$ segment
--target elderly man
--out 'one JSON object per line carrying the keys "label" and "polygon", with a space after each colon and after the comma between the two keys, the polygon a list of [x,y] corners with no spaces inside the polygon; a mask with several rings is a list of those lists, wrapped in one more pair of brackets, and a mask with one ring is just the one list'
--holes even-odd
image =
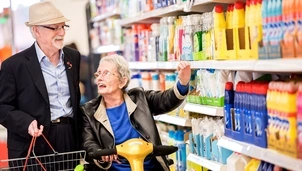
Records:
{"label": "elderly man", "polygon": [[15,158],[24,158],[27,154],[32,137],[37,137],[34,151],[36,155],[42,155],[54,153],[41,135],[43,134],[56,151],[60,153],[78,150],[80,142],[78,141],[79,117],[79,103],[80,99],[79,80],[80,52],[64,47],[64,40],[65,32],[70,27],[64,23],[68,21],[63,15],[51,2],[43,2],[32,5],[29,9],[29,21],[24,24],[29,27],[32,34],[36,41],[27,49],[12,56],[3,62],[0,74],[0,124],[7,128],[8,134],[7,144],[8,148],[8,156],[10,159]]}

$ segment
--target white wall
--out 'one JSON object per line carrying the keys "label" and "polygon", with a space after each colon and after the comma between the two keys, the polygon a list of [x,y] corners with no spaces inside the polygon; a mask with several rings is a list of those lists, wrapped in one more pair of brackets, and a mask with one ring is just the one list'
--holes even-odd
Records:
{"label": "white wall", "polygon": [[88,0],[51,0],[56,7],[62,12],[65,17],[71,20],[71,21],[67,23],[70,27],[70,28],[67,32],[65,38],[65,43],[68,44],[74,42],[75,42],[80,52],[84,55],[88,55],[89,51],[88,43],[87,26],[85,7]]}

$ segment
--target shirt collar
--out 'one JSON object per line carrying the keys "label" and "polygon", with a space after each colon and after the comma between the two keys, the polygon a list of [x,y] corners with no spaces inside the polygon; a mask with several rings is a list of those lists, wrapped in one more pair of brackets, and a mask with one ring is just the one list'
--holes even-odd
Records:
{"label": "shirt collar", "polygon": [[[36,43],[35,41],[35,46],[36,52],[38,59],[39,63],[41,63],[42,59],[46,56],[43,51],[42,51],[38,45],[37,41]],[[64,53],[62,49],[61,48],[59,54],[60,52],[60,60],[62,60],[63,62],[64,54]]]}

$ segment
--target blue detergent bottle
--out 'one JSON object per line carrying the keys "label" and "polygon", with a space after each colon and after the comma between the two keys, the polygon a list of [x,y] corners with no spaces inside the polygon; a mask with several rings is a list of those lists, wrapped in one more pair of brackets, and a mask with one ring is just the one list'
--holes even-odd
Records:
{"label": "blue detergent bottle", "polygon": [[233,83],[231,82],[227,82],[225,85],[225,93],[224,102],[224,106],[225,118],[224,116],[225,122],[225,134],[227,137],[231,137],[232,135],[232,115],[231,113],[234,107],[234,96]]}

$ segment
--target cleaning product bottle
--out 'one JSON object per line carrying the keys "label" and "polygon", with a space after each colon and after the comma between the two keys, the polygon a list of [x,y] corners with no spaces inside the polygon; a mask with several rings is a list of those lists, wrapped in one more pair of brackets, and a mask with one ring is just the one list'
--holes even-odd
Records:
{"label": "cleaning product bottle", "polygon": [[297,143],[298,158],[302,159],[302,84],[300,83],[298,87],[297,99],[296,104],[297,102],[297,132],[298,130],[297,135],[297,141],[298,145]]}
{"label": "cleaning product bottle", "polygon": [[176,137],[176,144],[178,148],[177,155],[177,171],[186,171],[186,145],[184,141],[184,134],[183,130],[177,130]]}
{"label": "cleaning product bottle", "polygon": [[260,160],[256,159],[251,159],[249,163],[245,166],[244,171],[258,171],[259,166],[260,164]]}
{"label": "cleaning product bottle", "polygon": [[193,50],[193,60],[195,61],[202,60],[202,30],[201,15],[197,14],[193,16],[193,22],[195,23],[194,27],[194,31],[193,44],[194,45]]}
{"label": "cleaning product bottle", "polygon": [[234,107],[234,96],[233,83],[231,82],[227,82],[225,85],[225,94],[224,101],[225,121],[225,132],[226,136],[231,137],[232,125],[231,113]]}
{"label": "cleaning product bottle", "polygon": [[286,129],[285,128],[286,134],[286,140],[284,146],[287,147],[285,151],[287,155],[291,156],[295,158],[298,156],[297,151],[297,146],[296,142],[297,138],[297,114],[296,99],[297,101],[296,92],[297,88],[295,84],[296,83],[290,82],[288,83],[287,83],[285,87],[286,95],[284,101],[286,101],[286,106],[285,108],[287,112],[286,113],[285,119]]}
{"label": "cleaning product bottle", "polygon": [[[175,144],[174,139],[175,141],[175,131],[173,130],[169,130],[168,133],[169,137],[168,138],[168,145],[173,145]],[[173,160],[174,162],[174,164],[170,165],[170,169],[171,171],[175,171],[176,169],[176,164],[175,166],[176,160],[176,153],[173,153],[169,155],[169,158]]]}
{"label": "cleaning product bottle", "polygon": [[227,160],[227,171],[244,171],[245,166],[246,166],[251,159],[250,158],[250,157],[239,154],[234,152]]}
{"label": "cleaning product bottle", "polygon": [[152,34],[150,38],[150,53],[148,55],[149,61],[158,61],[159,55],[159,39],[160,33],[159,26],[160,28],[159,24],[155,23],[154,22],[151,26],[152,32]]}
{"label": "cleaning product bottle", "polygon": [[170,16],[167,18],[168,28],[168,32],[167,45],[168,61],[175,61],[176,58],[174,52],[174,42],[175,30],[175,26],[174,21],[175,23],[176,17],[174,16]]}
{"label": "cleaning product bottle", "polygon": [[226,20],[224,16],[223,6],[221,5],[216,5],[214,8],[214,13],[213,11],[214,19],[214,30],[215,46],[215,50],[214,54],[215,56],[214,58],[218,60],[221,59],[226,59],[226,55],[225,54],[227,49],[226,40]]}
{"label": "cleaning product bottle", "polygon": [[266,131],[268,123],[268,115],[266,103],[266,97],[268,90],[268,85],[267,83],[263,83],[261,84],[260,84],[256,92],[255,91],[257,98],[256,107],[255,105],[256,110],[254,120],[255,135],[254,144],[261,147],[266,148],[267,146],[267,138]]}
{"label": "cleaning product bottle", "polygon": [[190,16],[186,16],[185,20],[184,31],[184,36],[182,42],[182,53],[184,57],[184,59],[188,61],[192,61],[193,59],[193,41],[194,31],[193,16],[189,15]]}
{"label": "cleaning product bottle", "polygon": [[240,1],[236,1],[235,3],[233,17],[233,24],[234,30],[233,28],[234,39],[234,43],[237,56],[234,57],[234,59],[242,59],[247,55],[243,53],[243,51],[246,47],[245,46],[245,41],[244,34],[239,34],[243,32],[244,32],[245,22],[245,18],[244,3]]}

